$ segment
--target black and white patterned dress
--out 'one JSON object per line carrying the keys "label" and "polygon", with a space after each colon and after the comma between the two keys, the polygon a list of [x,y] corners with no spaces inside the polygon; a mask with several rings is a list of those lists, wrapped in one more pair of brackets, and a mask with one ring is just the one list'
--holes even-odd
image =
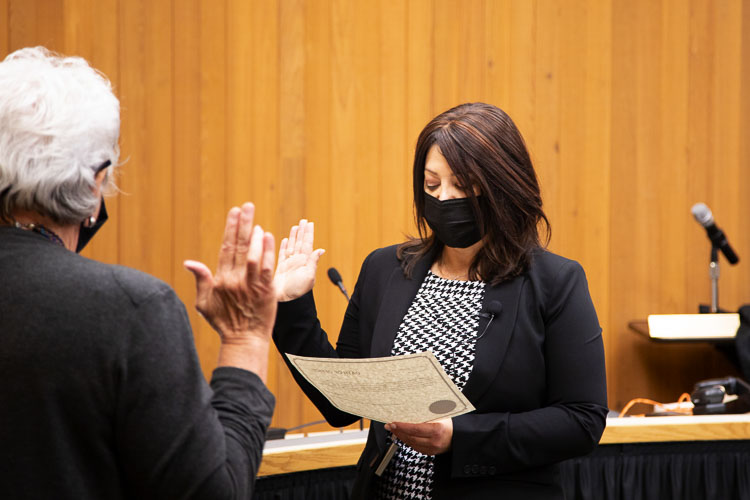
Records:
{"label": "black and white patterned dress", "polygon": [[[479,318],[484,292],[484,283],[480,281],[467,281],[444,279],[429,271],[416,296],[399,327],[392,351],[392,355],[410,354],[430,350],[459,389],[463,389],[473,366]],[[378,499],[430,499],[432,495],[434,456],[423,455],[399,441],[399,448],[378,482],[377,495]],[[396,438],[389,434],[388,445]]]}

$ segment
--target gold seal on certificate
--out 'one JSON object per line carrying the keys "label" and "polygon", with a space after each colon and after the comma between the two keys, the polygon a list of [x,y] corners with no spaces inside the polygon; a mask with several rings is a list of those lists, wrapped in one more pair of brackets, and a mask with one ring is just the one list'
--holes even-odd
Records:
{"label": "gold seal on certificate", "polygon": [[383,423],[396,422],[421,423],[449,417],[453,417],[473,411],[474,407],[450,379],[432,352],[379,358],[345,359],[337,358],[315,358],[286,354],[291,364],[337,408],[345,412]]}

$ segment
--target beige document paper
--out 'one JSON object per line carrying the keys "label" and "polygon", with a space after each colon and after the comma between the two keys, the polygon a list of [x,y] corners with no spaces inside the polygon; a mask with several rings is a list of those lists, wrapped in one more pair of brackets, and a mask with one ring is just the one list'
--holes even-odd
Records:
{"label": "beige document paper", "polygon": [[293,366],[336,407],[343,411],[383,423],[398,422],[421,423],[471,412],[474,408],[443,370],[439,362],[431,352],[423,352],[415,354],[378,358],[352,359],[304,357],[286,354]]}

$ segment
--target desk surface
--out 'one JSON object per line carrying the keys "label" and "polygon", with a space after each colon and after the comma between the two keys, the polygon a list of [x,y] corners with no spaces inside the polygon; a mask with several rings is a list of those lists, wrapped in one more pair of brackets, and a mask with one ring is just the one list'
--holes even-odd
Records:
{"label": "desk surface", "polygon": [[[750,414],[732,415],[680,416],[613,418],[608,419],[600,444],[693,441],[750,440]],[[266,443],[259,472],[259,476],[265,476],[325,468],[355,465],[365,445],[367,429],[363,431],[347,431],[270,441]]]}

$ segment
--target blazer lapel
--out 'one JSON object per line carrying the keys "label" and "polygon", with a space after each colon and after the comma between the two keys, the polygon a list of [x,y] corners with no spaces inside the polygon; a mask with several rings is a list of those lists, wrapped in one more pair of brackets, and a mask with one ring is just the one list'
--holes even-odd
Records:
{"label": "blazer lapel", "polygon": [[[396,266],[391,272],[386,282],[384,296],[377,314],[371,345],[370,357],[390,357],[397,330],[424,280],[431,263],[431,259],[422,259],[416,266],[411,279],[405,277],[400,266]],[[371,422],[371,428],[375,435],[375,441],[379,450],[385,450],[386,434],[382,423]]]}
{"label": "blazer lapel", "polygon": [[385,294],[378,312],[371,344],[371,357],[386,357],[391,355],[392,348],[398,328],[425,278],[432,259],[428,257],[419,261],[415,267],[411,278],[407,279],[399,265],[392,270],[384,288]]}
{"label": "blazer lapel", "polygon": [[[496,286],[487,286],[483,302],[483,312],[487,310],[488,304],[494,301],[501,303],[501,311],[494,318],[482,337],[477,340],[473,369],[463,390],[464,395],[473,402],[478,401],[492,383],[503,362],[515,325],[521,290],[525,280],[522,275],[509,282]],[[479,330],[480,335],[487,325],[487,320],[480,321]]]}

